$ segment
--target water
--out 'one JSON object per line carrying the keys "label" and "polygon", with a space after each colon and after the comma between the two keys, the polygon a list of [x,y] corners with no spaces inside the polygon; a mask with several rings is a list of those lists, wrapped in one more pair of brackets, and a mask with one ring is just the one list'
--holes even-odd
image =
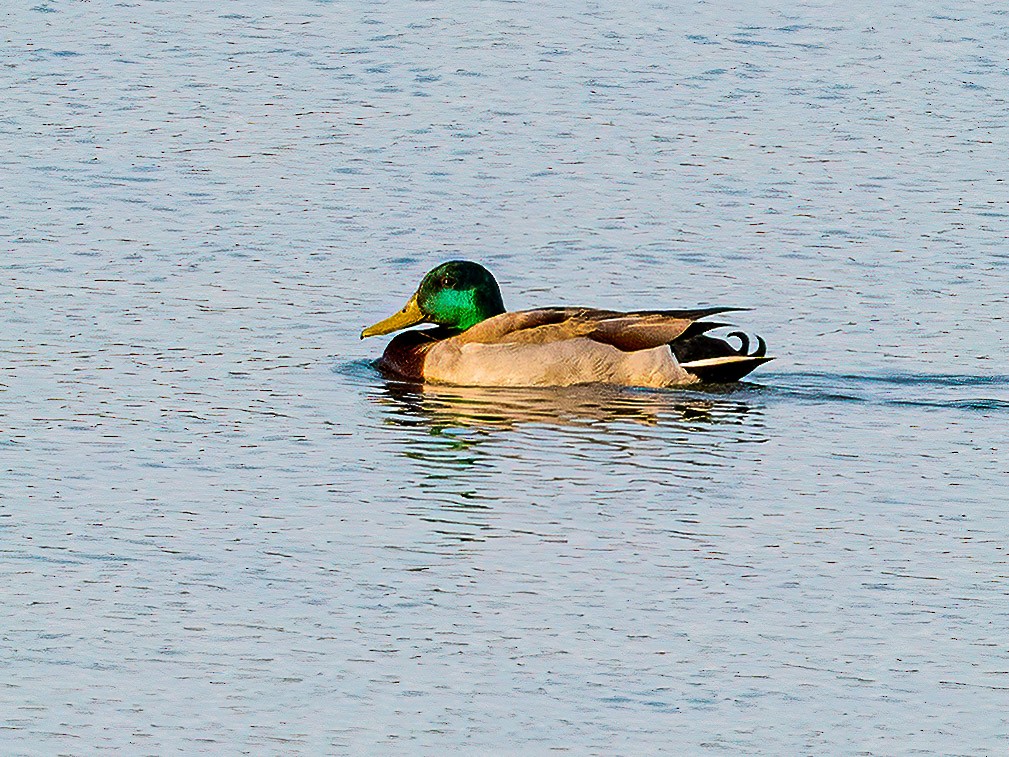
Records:
{"label": "water", "polygon": [[[44,2],[7,11],[4,35],[0,225],[5,231],[0,389],[2,585],[0,740],[4,754],[120,752],[441,753],[1000,753],[1009,734],[1006,443],[1009,434],[1007,133],[1006,12],[991,4],[803,4],[787,12],[762,4],[531,6],[507,3],[292,3],[268,11],[258,4]],[[384,382],[369,365],[384,341],[357,341],[360,329],[399,308],[425,269],[452,256],[480,260],[498,275],[509,308],[564,304],[620,308],[750,305],[737,324],[766,337],[778,360],[727,392],[425,390]]]}

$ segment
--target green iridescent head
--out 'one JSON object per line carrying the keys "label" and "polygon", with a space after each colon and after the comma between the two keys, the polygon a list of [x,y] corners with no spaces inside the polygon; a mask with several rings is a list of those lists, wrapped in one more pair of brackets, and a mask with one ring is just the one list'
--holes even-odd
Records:
{"label": "green iridescent head", "polygon": [[468,261],[448,261],[426,273],[417,290],[403,309],[392,316],[365,329],[360,338],[390,333],[423,322],[438,324],[454,331],[462,331],[488,318],[505,312],[498,284],[491,273],[481,265]]}

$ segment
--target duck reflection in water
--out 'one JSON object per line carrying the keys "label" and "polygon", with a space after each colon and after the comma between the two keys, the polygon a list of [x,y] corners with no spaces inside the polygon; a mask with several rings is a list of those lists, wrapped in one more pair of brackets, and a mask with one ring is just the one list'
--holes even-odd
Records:
{"label": "duck reflection in water", "polygon": [[[558,388],[515,389],[448,386],[387,381],[376,400],[394,413],[387,418],[389,423],[408,426],[423,425],[436,432],[451,428],[478,429],[513,429],[525,424],[558,427],[596,426],[602,424],[628,423],[654,427],[668,421],[681,428],[694,425],[725,424],[741,424],[752,409],[744,400],[729,397],[730,392],[695,392],[685,399],[682,391],[675,393],[659,390],[641,390],[595,385]],[[738,387],[732,394],[739,394]]]}
{"label": "duck reflection in water", "polygon": [[[636,390],[596,385],[560,388],[524,389],[478,388],[390,382],[382,382],[370,396],[381,409],[394,454],[410,461],[410,485],[402,495],[409,512],[432,525],[434,543],[425,547],[436,550],[520,533],[507,523],[518,514],[523,524],[521,532],[553,540],[564,538],[551,508],[568,513],[585,497],[585,488],[569,482],[591,482],[589,498],[604,502],[632,491],[646,499],[667,487],[705,488],[725,472],[749,470],[754,458],[724,444],[766,442],[760,408],[749,399],[753,387],[741,386],[723,394]],[[539,512],[536,502],[551,502],[550,515]]]}

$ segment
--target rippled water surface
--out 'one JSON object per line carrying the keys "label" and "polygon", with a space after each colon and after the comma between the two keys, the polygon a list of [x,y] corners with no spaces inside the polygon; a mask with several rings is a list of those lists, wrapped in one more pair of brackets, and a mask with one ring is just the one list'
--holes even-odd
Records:
{"label": "rippled water surface", "polygon": [[[625,753],[1001,753],[1009,736],[1009,454],[1007,107],[1009,15],[994,3],[803,3],[786,12],[766,3],[524,4],[485,2],[219,4],[48,0],[4,11],[0,227],[3,231],[0,397],[1,745],[3,753]],[[387,384],[370,365],[385,340],[358,341],[359,329],[399,307],[428,267],[455,256],[481,260],[498,275],[509,308],[564,304],[625,308],[744,305],[736,323],[765,337],[779,359],[722,392],[581,389],[500,392]]]}

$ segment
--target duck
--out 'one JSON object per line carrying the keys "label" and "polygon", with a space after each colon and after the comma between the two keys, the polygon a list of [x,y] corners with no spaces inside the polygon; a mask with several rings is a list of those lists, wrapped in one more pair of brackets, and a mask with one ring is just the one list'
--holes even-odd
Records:
{"label": "duck", "polygon": [[[743,332],[732,332],[723,339],[706,333],[729,324],[702,319],[746,308],[714,307],[679,310],[650,310],[624,311],[562,306],[507,312],[497,281],[487,268],[470,260],[451,260],[430,270],[400,311],[362,330],[361,339],[394,333],[424,323],[433,327],[404,331],[392,339],[375,365],[386,378],[407,382],[484,387],[541,387],[601,384],[631,387],[660,388],[736,382],[773,357],[766,355],[766,343],[758,335],[753,353],[749,337]],[[739,339],[738,348],[727,340]]]}

